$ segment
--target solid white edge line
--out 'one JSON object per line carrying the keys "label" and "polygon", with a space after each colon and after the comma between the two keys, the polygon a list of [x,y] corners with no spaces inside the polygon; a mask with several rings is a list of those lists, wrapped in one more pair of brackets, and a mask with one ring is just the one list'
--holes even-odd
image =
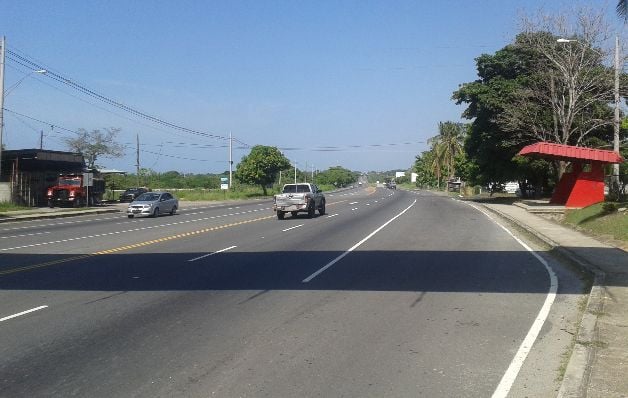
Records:
{"label": "solid white edge line", "polygon": [[28,310],[12,315],[6,317],[0,318],[0,322],[1,322],[14,318],[30,313],[36,311],[46,308],[48,308],[48,306],[46,305],[42,305],[44,306],[41,306]]}
{"label": "solid white edge line", "polygon": [[210,256],[227,251],[237,247],[237,246],[234,245],[217,251],[215,252],[209,253],[202,256],[197,257],[192,259],[189,259],[188,262],[192,262],[206,257]]}
{"label": "solid white edge line", "polygon": [[348,254],[353,251],[377,233],[384,228],[393,221],[402,215],[415,205],[416,199],[411,203],[412,204],[388,221],[346,251],[324,266],[303,280],[302,283],[307,283],[326,270],[343,258]]}
{"label": "solid white edge line", "polygon": [[507,396],[515,381],[521,368],[533,346],[548,316],[556,296],[558,288],[558,281],[555,273],[547,261],[520,239],[514,235],[511,231],[502,225],[488,213],[481,209],[473,205],[469,205],[487,216],[492,221],[500,227],[516,241],[536,258],[545,268],[550,278],[550,285],[546,299],[527,334],[493,394],[491,398],[503,398]]}

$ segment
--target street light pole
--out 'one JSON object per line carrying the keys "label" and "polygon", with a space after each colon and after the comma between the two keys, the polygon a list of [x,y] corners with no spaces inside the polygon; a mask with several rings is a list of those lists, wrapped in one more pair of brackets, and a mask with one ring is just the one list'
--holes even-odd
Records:
{"label": "street light pole", "polygon": [[[620,90],[619,79],[620,75],[619,38],[617,34],[615,38],[614,63],[614,117],[613,124],[614,128],[613,151],[619,154],[620,112]],[[619,164],[613,164],[613,170],[611,178],[611,184],[613,188],[619,192]],[[578,40],[560,38],[556,40],[559,43],[563,43],[578,42]]]}
{"label": "street light pole", "polygon": [[[620,109],[619,74],[620,65],[619,56],[619,39],[616,34],[615,40],[614,79],[614,100],[615,104],[614,113],[614,131],[613,150],[619,155],[619,144],[620,122]],[[619,189],[619,164],[613,164],[613,178],[612,178],[615,189]]]}
{"label": "street light pole", "polygon": [[232,152],[233,140],[231,130],[229,133],[229,175],[228,188],[231,189],[232,187],[233,161],[232,154]]}
{"label": "street light pole", "polygon": [[46,73],[46,70],[34,70],[29,73],[12,86],[8,88],[6,94],[4,89],[5,63],[6,43],[6,39],[3,35],[0,39],[0,182],[2,175],[2,162],[3,140],[3,132],[4,122],[3,118],[4,102],[5,96],[9,94],[11,90],[15,89],[21,82],[29,76],[34,73]]}
{"label": "street light pole", "polygon": [[0,40],[0,180],[1,182],[2,170],[2,154],[3,138],[3,117],[4,95],[4,80],[5,58],[5,51],[6,43],[5,38],[3,35]]}

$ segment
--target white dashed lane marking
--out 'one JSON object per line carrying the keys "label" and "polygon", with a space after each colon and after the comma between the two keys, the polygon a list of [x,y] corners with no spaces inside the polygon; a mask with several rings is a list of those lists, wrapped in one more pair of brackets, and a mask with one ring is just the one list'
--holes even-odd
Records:
{"label": "white dashed lane marking", "polygon": [[47,305],[44,305],[31,309],[15,314],[1,318],[0,317],[0,322],[1,322],[18,317],[26,314],[40,310],[48,307]]}
{"label": "white dashed lane marking", "polygon": [[[227,215],[223,215],[199,218],[200,219],[187,220],[175,222],[129,229],[121,231],[116,231],[86,236],[69,238],[65,239],[18,246],[0,249],[0,252],[4,252],[8,251],[48,245],[63,243],[74,241],[114,235],[118,234],[134,232],[151,229],[167,227],[168,226],[178,225],[221,218],[236,215],[245,214],[248,212],[238,212],[236,213],[231,213]],[[118,224],[139,223],[144,222],[145,220],[138,219],[138,220],[124,222]],[[253,211],[264,211],[267,209],[257,209]]]}
{"label": "white dashed lane marking", "polygon": [[191,262],[199,260],[207,257],[212,256],[219,253],[225,252],[232,249],[238,247],[234,245],[217,251],[215,252],[210,253],[191,259],[188,260],[188,262]]}
{"label": "white dashed lane marking", "polygon": [[281,230],[284,232],[297,228],[301,227],[305,224],[301,224],[285,229]]}

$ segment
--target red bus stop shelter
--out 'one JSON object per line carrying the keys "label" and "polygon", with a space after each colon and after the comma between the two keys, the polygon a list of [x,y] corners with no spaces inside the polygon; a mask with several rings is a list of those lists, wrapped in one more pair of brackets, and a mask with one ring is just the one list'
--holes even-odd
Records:
{"label": "red bus stop shelter", "polygon": [[565,205],[565,207],[578,208],[587,206],[604,201],[604,165],[609,164],[622,163],[624,160],[620,155],[613,151],[588,148],[544,142],[540,142],[524,147],[518,155],[571,162],[571,168],[562,175],[549,203]]}

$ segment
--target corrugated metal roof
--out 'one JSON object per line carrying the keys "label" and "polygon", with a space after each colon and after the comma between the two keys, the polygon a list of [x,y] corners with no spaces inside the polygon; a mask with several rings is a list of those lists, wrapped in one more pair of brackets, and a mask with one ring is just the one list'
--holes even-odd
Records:
{"label": "corrugated metal roof", "polygon": [[519,152],[519,155],[539,155],[540,157],[561,160],[586,160],[595,161],[603,163],[621,163],[625,160],[621,156],[613,151],[566,145],[546,142],[539,142],[525,147]]}

